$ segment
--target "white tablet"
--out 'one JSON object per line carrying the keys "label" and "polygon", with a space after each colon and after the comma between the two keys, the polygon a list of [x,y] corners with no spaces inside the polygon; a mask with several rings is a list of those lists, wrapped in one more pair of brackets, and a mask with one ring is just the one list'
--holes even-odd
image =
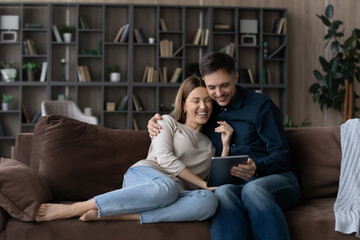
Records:
{"label": "white tablet", "polygon": [[237,185],[242,184],[245,182],[243,180],[237,177],[232,176],[230,172],[233,166],[236,166],[240,164],[246,164],[249,157],[248,155],[234,155],[236,156],[217,157],[213,157],[212,160],[210,171],[208,178],[207,186],[209,187],[213,187],[222,185],[227,184],[235,184]]}

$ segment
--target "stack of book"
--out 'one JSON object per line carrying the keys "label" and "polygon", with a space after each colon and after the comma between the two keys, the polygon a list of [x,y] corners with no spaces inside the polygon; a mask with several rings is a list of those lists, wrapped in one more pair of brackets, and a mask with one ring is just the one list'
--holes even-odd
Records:
{"label": "stack of book", "polygon": [[217,22],[219,23],[214,23],[213,28],[215,31],[229,31],[230,29],[230,25],[225,23]]}
{"label": "stack of book", "polygon": [[139,43],[146,43],[147,41],[145,36],[141,28],[135,28],[134,30],[134,34],[136,42]]}
{"label": "stack of book", "polygon": [[173,41],[167,40],[169,39],[165,39],[160,41],[160,57],[172,57],[173,55]]}

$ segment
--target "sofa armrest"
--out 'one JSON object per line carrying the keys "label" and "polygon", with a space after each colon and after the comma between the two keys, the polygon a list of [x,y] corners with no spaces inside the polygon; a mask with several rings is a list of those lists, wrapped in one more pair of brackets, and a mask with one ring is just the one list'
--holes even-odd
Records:
{"label": "sofa armrest", "polygon": [[30,166],[31,155],[32,149],[33,133],[19,133],[16,139],[15,148],[14,158],[19,161],[29,166]]}
{"label": "sofa armrest", "polygon": [[0,233],[2,232],[4,228],[9,215],[0,207]]}

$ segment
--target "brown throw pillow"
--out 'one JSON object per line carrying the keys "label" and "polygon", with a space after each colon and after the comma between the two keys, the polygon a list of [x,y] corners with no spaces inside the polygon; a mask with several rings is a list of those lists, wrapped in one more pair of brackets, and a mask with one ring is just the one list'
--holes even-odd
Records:
{"label": "brown throw pillow", "polygon": [[139,160],[146,158],[150,143],[150,139],[146,131],[121,130],[109,129],[104,127],[86,123],[73,119],[57,115],[52,115],[40,118],[35,127],[32,148],[31,165],[34,169],[38,169],[38,174],[48,185],[53,195],[53,201],[77,201],[86,200],[102,193],[121,188],[122,184],[123,176],[129,167]]}
{"label": "brown throw pillow", "polygon": [[51,192],[46,184],[31,168],[20,162],[12,159],[1,158],[0,165],[0,206],[13,217],[25,221],[34,221],[36,214],[41,203],[44,203],[51,199]]}

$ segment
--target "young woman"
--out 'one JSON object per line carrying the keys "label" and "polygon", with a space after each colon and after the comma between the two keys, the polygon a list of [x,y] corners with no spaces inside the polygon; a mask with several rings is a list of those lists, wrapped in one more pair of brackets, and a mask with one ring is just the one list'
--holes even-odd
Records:
{"label": "young woman", "polygon": [[[209,171],[211,158],[214,154],[214,149],[209,139],[201,133],[201,128],[208,120],[212,112],[212,101],[208,94],[203,80],[197,77],[190,77],[184,81],[179,89],[175,102],[175,119],[167,115],[163,115],[163,120],[158,122],[162,127],[161,133],[152,141],[147,158],[136,163],[125,173],[122,189],[117,190],[96,196],[88,201],[71,204],[41,204],[37,214],[36,221],[48,221],[67,218],[80,217],[80,221],[105,220],[138,220],[142,223],[177,221],[199,221],[209,218],[215,213],[217,206],[217,199],[213,192],[214,188],[208,188],[204,180]],[[214,131],[221,133],[222,141],[224,146],[222,155],[227,155],[233,130],[226,122],[219,122],[219,126]]]}

